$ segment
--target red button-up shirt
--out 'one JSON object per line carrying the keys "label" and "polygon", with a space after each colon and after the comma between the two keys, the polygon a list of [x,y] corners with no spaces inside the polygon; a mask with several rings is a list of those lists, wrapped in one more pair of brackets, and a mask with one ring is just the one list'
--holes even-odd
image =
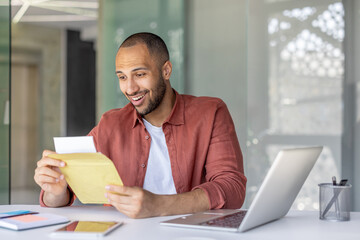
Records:
{"label": "red button-up shirt", "polygon": [[[246,179],[244,175],[242,155],[231,116],[225,104],[221,99],[206,97],[196,97],[188,95],[181,95],[176,92],[176,100],[171,113],[162,126],[168,149],[171,165],[172,174],[177,193],[182,193],[201,188],[208,196],[211,209],[226,208],[241,208],[245,197]],[[150,148],[151,138],[144,125],[142,119],[130,103],[123,108],[110,110],[103,115],[99,123],[89,134],[94,137],[95,144],[97,151],[103,153],[112,160],[125,186],[143,186]]]}

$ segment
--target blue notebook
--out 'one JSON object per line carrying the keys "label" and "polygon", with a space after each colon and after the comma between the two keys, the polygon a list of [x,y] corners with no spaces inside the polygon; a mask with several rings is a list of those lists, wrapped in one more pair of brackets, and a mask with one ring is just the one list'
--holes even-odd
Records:
{"label": "blue notebook", "polygon": [[8,218],[10,217],[23,215],[32,214],[38,214],[38,212],[31,211],[27,210],[15,210],[17,211],[6,212],[0,213],[0,219],[4,218]]}

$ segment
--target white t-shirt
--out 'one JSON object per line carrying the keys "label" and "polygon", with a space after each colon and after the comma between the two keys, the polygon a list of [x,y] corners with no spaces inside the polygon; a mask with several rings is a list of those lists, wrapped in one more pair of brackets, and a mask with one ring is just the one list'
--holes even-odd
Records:
{"label": "white t-shirt", "polygon": [[143,188],[153,193],[158,194],[177,194],[172,174],[170,160],[165,138],[162,127],[157,127],[152,125],[144,119],[143,120],[144,124],[151,137],[151,143],[144,183]]}

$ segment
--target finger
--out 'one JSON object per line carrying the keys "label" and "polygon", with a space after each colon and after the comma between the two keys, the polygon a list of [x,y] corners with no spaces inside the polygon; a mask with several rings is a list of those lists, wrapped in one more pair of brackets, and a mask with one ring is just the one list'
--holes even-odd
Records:
{"label": "finger", "polygon": [[45,157],[46,157],[51,154],[56,154],[56,152],[49,150],[44,150],[42,154],[43,159]]}
{"label": "finger", "polygon": [[60,182],[60,178],[56,178],[44,175],[41,175],[37,177],[37,181],[38,181],[43,184],[46,183],[58,183]]}
{"label": "finger", "polygon": [[40,167],[47,166],[60,167],[64,167],[66,165],[65,162],[58,160],[50,158],[44,157],[42,159],[37,162],[37,166]]}
{"label": "finger", "polygon": [[60,168],[54,167],[56,168],[48,167],[40,167],[35,169],[35,175],[46,175],[56,178],[60,178],[61,175],[63,175],[59,169]]}
{"label": "finger", "polygon": [[107,191],[113,192],[124,195],[128,195],[130,196],[135,194],[140,192],[138,191],[141,191],[141,189],[136,187],[131,187],[115,185],[108,185],[105,187]]}
{"label": "finger", "polygon": [[67,184],[66,180],[62,179],[63,176],[59,178],[56,178],[44,175],[37,175],[39,176],[34,176],[34,179],[36,183],[40,186],[42,186],[44,184],[54,184],[62,186],[68,185]]}
{"label": "finger", "polygon": [[[39,175],[38,176],[42,175],[46,175],[50,177],[56,178],[60,178],[64,175],[60,173],[62,172],[55,171],[57,170],[56,169],[52,169],[48,167],[40,167],[35,170],[35,175]],[[62,179],[64,178],[62,177]]]}
{"label": "finger", "polygon": [[118,204],[127,205],[131,205],[132,203],[132,198],[130,196],[126,195],[121,195],[114,193],[107,192],[109,193],[105,193],[105,197],[108,199],[109,203]]}

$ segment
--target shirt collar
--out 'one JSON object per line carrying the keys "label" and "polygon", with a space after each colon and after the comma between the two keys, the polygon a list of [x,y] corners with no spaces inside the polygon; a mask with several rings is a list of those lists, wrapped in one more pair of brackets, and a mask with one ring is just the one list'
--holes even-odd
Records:
{"label": "shirt collar", "polygon": [[175,103],[171,112],[169,116],[164,122],[165,123],[173,124],[174,125],[180,125],[184,124],[184,114],[185,116],[184,109],[184,101],[182,95],[180,95],[177,91],[173,89],[174,93],[175,93],[176,97]]}
{"label": "shirt collar", "polygon": [[[176,97],[175,103],[171,112],[169,116],[164,122],[165,123],[167,123],[175,125],[180,125],[184,124],[184,101],[182,97],[177,91],[173,89],[174,92]],[[144,125],[142,119],[142,117],[137,113],[136,109],[132,106],[133,108],[133,123],[132,127],[134,128],[137,124],[138,122]]]}

